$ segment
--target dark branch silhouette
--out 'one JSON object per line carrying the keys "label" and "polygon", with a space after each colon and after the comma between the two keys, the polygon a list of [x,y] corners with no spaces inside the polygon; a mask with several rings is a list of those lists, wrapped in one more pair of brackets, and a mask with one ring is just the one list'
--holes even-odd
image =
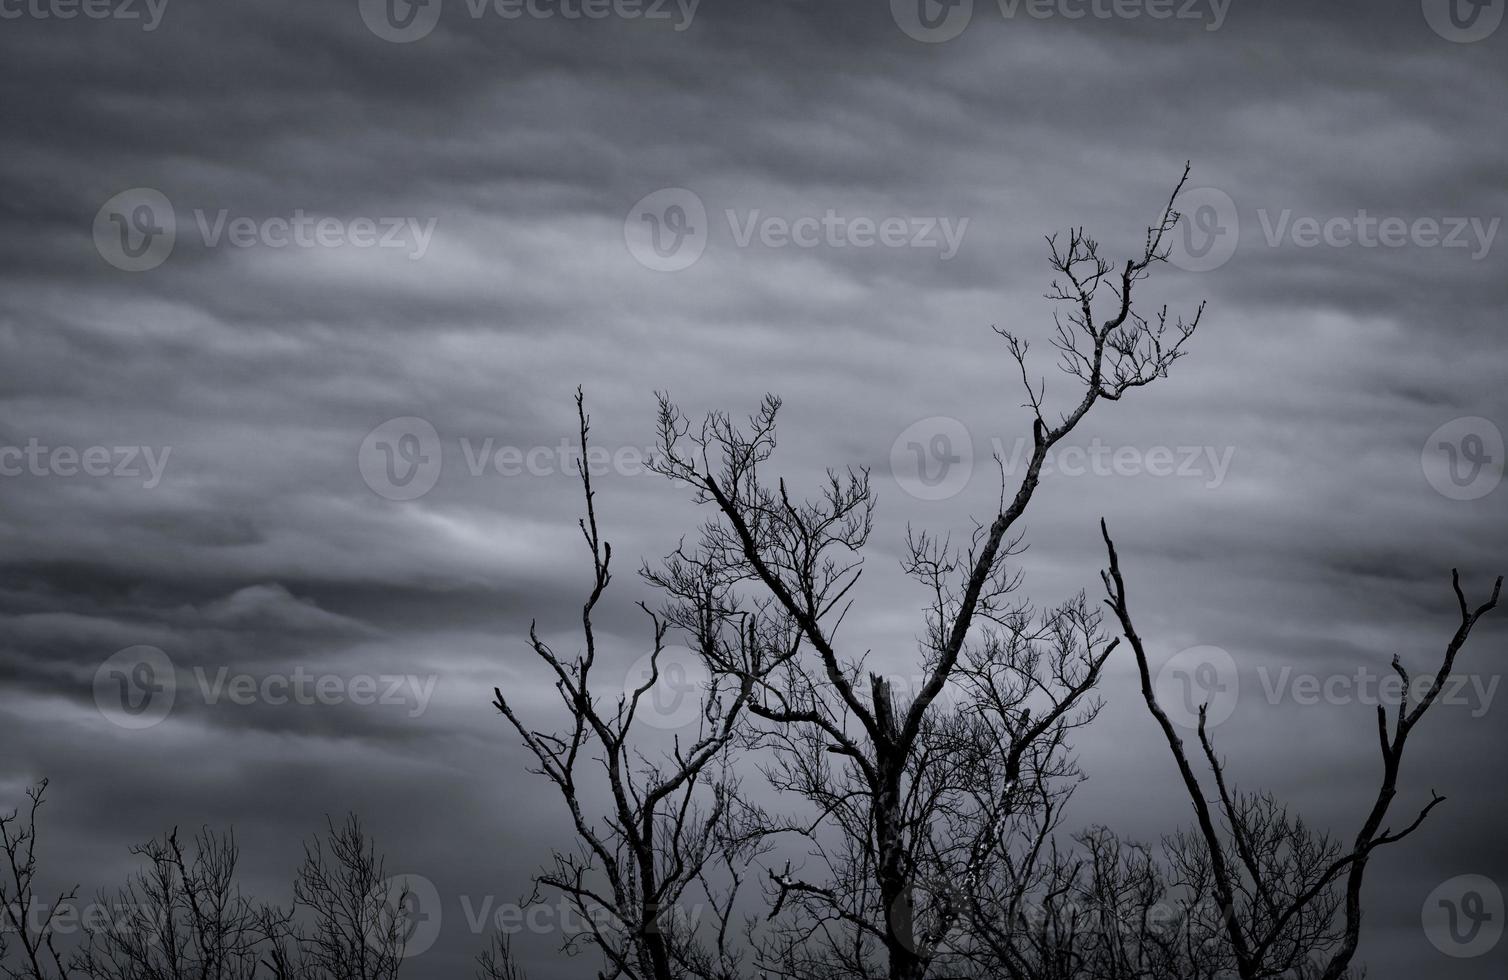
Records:
{"label": "dark branch silhouette", "polygon": [[[1025,385],[1033,435],[1032,453],[1015,491],[1002,487],[1000,509],[962,552],[926,534],[912,535],[906,569],[930,595],[918,685],[902,699],[889,680],[866,674],[863,657],[842,654],[838,634],[860,577],[874,501],[867,471],[830,472],[818,499],[796,502],[783,481],[769,485],[759,469],[774,453],[779,400],[770,395],[745,428],[716,412],[694,427],[666,395],[660,397],[658,453],[651,466],[715,509],[696,549],[679,548],[652,580],[679,597],[686,608],[676,625],[693,628],[703,595],[715,598],[720,613],[752,621],[782,658],[781,668],[760,677],[713,656],[708,668],[750,691],[747,710],[759,727],[761,746],[774,751],[774,788],[805,799],[818,817],[808,824],[772,820],[765,832],[799,834],[833,882],[820,884],[786,874],[772,879],[774,906],[803,913],[761,962],[767,972],[793,976],[845,974],[919,980],[964,908],[930,893],[924,878],[949,879],[962,856],[948,838],[967,812],[994,834],[1006,829],[1018,803],[1047,806],[1058,791],[1045,785],[1071,772],[1061,757],[1064,733],[1094,715],[1088,699],[1110,650],[1081,600],[1050,612],[1036,624],[1028,606],[1009,601],[1020,581],[1009,560],[1019,553],[1018,523],[1036,492],[1047,455],[1102,401],[1114,401],[1168,373],[1203,314],[1169,323],[1166,309],[1145,317],[1133,306],[1133,290],[1169,252],[1163,241],[1180,218],[1172,205],[1188,178],[1187,167],[1137,256],[1115,269],[1081,228],[1047,240],[1055,278],[1047,297],[1065,305],[1053,342],[1062,370],[1082,385],[1066,411],[1049,420],[1044,404],[1045,382],[1032,384],[1025,341],[1000,329]],[[957,682],[976,703],[965,713],[937,706],[948,684]],[[967,800],[981,784],[1011,800],[1002,811]],[[1050,822],[1032,824],[1031,835],[1045,833]],[[1032,780],[1016,789],[1029,762]]]}
{"label": "dark branch silhouette", "polygon": [[[1502,583],[1499,576],[1487,601],[1472,609],[1465,598],[1455,569],[1451,576],[1460,618],[1428,690],[1416,706],[1408,704],[1409,675],[1395,655],[1392,666],[1404,681],[1404,691],[1390,732],[1386,708],[1377,706],[1378,733],[1383,765],[1378,793],[1351,847],[1343,850],[1330,839],[1316,835],[1269,797],[1232,794],[1207,730],[1207,704],[1199,708],[1198,737],[1214,782],[1217,813],[1182,740],[1157,699],[1143,643],[1133,625],[1118,554],[1103,520],[1100,525],[1109,557],[1109,569],[1102,573],[1109,605],[1136,657],[1143,699],[1156,720],[1176,764],[1196,816],[1197,837],[1178,839],[1179,860],[1200,866],[1217,907],[1231,966],[1243,980],[1289,974],[1333,980],[1346,976],[1358,948],[1362,916],[1361,893],[1367,866],[1375,851],[1410,836],[1445,798],[1431,791],[1431,799],[1396,833],[1385,822],[1397,792],[1401,764],[1410,735],[1436,700],[1476,622],[1498,604]],[[1335,892],[1343,885],[1343,903]]]}

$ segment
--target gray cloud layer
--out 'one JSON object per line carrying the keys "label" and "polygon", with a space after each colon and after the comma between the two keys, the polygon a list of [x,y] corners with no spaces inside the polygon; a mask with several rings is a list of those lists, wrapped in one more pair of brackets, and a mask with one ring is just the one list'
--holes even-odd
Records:
{"label": "gray cloud layer", "polygon": [[[1117,257],[1132,253],[1184,163],[1234,204],[1240,245],[1218,269],[1161,269],[1145,298],[1185,312],[1207,298],[1206,323],[1171,378],[1089,418],[1080,445],[1210,450],[1195,473],[1050,476],[1029,517],[1028,590],[1048,602],[1097,585],[1099,515],[1116,531],[1144,631],[1159,657],[1208,643],[1240,664],[1241,699],[1218,735],[1244,785],[1272,787],[1342,834],[1354,833],[1377,768],[1370,707],[1263,695],[1281,667],[1324,676],[1432,664],[1452,628],[1451,566],[1476,596],[1505,568],[1504,493],[1458,500],[1431,487],[1420,462],[1436,429],[1464,416],[1508,426],[1505,248],[1484,231],[1508,210],[1507,28],[1463,44],[1433,31],[1419,4],[1235,4],[1189,19],[1036,17],[976,1],[968,29],[942,44],[908,38],[884,4],[705,1],[683,31],[667,20],[472,17],[464,0],[448,0],[428,37],[395,45],[369,31],[355,0],[198,5],[169,0],[154,31],[135,21],[39,18],[33,3],[0,26],[0,261],[0,445],[110,449],[111,475],[90,476],[58,457],[0,479],[3,797],[42,774],[54,779],[53,873],[91,889],[123,871],[126,846],[173,824],[236,822],[264,889],[276,895],[323,813],[362,810],[399,867],[431,877],[447,900],[442,938],[415,975],[455,977],[478,947],[458,900],[517,899],[562,817],[487,704],[492,684],[550,692],[522,642],[531,617],[566,646],[586,578],[571,473],[543,452],[519,476],[470,465],[480,446],[555,447],[572,432],[571,389],[584,384],[600,445],[616,451],[650,443],[654,389],[669,389],[689,411],[750,412],[767,390],[786,398],[780,470],[809,488],[827,465],[872,465],[883,492],[866,585],[846,641],[887,670],[907,671],[923,598],[895,569],[907,524],[963,534],[998,494],[989,449],[1029,435],[1015,373],[990,325],[1019,331],[1045,352],[1052,325],[1043,235],[1082,223]],[[1378,977],[1489,977],[1502,955],[1447,961],[1418,927],[1424,896],[1449,876],[1483,873],[1508,887],[1501,707],[1445,706],[1418,739],[1401,808],[1437,789],[1451,801],[1376,870],[1365,955]],[[186,680],[164,724],[126,732],[97,712],[92,684],[104,658],[136,643],[161,647],[186,679],[195,671],[433,677],[432,701],[369,705],[211,704]],[[1122,661],[1107,683],[1108,711],[1079,742],[1090,781],[1077,813],[1153,837],[1184,817],[1172,771]],[[968,220],[954,256],[935,248],[739,245],[750,219],[818,217]],[[625,464],[599,485],[602,520],[620,556],[663,555],[699,518],[677,491]],[[426,249],[210,244],[201,228],[225,218],[399,219],[434,228]],[[411,415],[433,424],[445,457],[435,488],[415,501],[386,500],[364,483],[358,449],[375,425]],[[895,439],[932,416],[959,419],[973,439],[975,475],[946,501],[917,500],[890,476]],[[654,272],[625,243],[625,216],[650,192],[691,189],[707,210],[705,253],[689,269]],[[102,204],[144,186],[173,203],[178,241],[161,266],[132,274],[104,261],[92,232]],[[1474,247],[1357,244],[1359,211],[1376,219],[1477,219]],[[625,672],[645,648],[627,561],[610,601],[615,660]],[[1484,622],[1463,669],[1486,685],[1501,673],[1505,626]],[[539,977],[580,975],[544,938],[527,946]],[[169,451],[154,483],[144,455],[125,476],[117,446]],[[1306,246],[1301,220],[1331,225],[1330,241]],[[1050,398],[1072,393],[1041,356]]]}

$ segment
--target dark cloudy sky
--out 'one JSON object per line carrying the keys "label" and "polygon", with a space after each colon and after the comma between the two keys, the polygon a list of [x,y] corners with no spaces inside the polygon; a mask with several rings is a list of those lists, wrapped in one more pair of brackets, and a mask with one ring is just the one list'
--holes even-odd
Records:
{"label": "dark cloudy sky", "polygon": [[[112,2],[69,20],[64,0],[0,0],[0,447],[0,795],[9,807],[30,779],[52,778],[46,876],[91,892],[127,873],[127,847],[171,825],[235,824],[247,850],[250,888],[283,897],[304,837],[329,813],[360,810],[399,869],[435,883],[440,934],[408,975],[455,978],[482,945],[467,912],[520,899],[564,815],[487,701],[498,683],[547,721],[548,686],[523,642],[531,617],[566,649],[589,571],[575,526],[580,497],[555,448],[573,433],[572,389],[583,385],[610,471],[598,480],[600,516],[622,564],[607,609],[611,688],[646,650],[633,566],[670,549],[700,518],[683,494],[635,465],[653,435],[654,390],[669,390],[689,412],[751,412],[767,390],[785,397],[779,472],[806,488],[830,465],[872,466],[881,497],[864,588],[845,640],[886,672],[909,673],[924,597],[898,571],[906,525],[963,534],[999,493],[990,453],[1030,434],[1016,375],[992,324],[1034,339],[1051,399],[1073,391],[1051,368],[1044,234],[1084,224],[1114,259],[1134,253],[1185,163],[1193,160],[1188,227],[1144,299],[1185,311],[1208,299],[1206,320],[1170,379],[1093,412],[1037,496],[1027,520],[1027,591],[1046,603],[1098,586],[1100,515],[1117,535],[1140,627],[1159,663],[1215,666],[1230,700],[1216,736],[1242,786],[1271,788],[1349,840],[1369,806],[1379,767],[1368,687],[1396,652],[1415,672],[1433,667],[1455,624],[1450,567],[1478,600],[1508,564],[1502,429],[1508,426],[1508,232],[1508,34],[1501,0],[1451,16],[1445,0],[1012,4],[965,0],[930,30],[906,0],[706,0],[631,20],[626,0],[591,20],[552,0],[511,17],[451,0],[424,9],[342,0]],[[1504,623],[1485,621],[1462,660],[1463,687],[1416,735],[1397,812],[1448,796],[1421,832],[1374,867],[1363,956],[1380,978],[1502,977],[1508,943],[1465,957],[1420,910],[1475,887],[1502,929],[1503,903],[1475,875],[1508,889]],[[1089,783],[1073,816],[1152,839],[1188,813],[1124,658],[1105,681],[1106,713],[1078,742]],[[129,681],[143,646],[163,651],[176,686],[170,714],[146,728],[109,701],[120,668]],[[334,677],[325,699],[215,698],[223,677]],[[536,978],[580,977],[544,933],[523,942]],[[910,442],[955,460],[936,487],[919,480]],[[1331,683],[1316,705],[1294,676]]]}

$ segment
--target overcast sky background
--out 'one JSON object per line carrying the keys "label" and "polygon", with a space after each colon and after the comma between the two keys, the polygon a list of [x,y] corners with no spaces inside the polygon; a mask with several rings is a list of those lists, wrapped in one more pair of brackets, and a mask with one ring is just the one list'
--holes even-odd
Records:
{"label": "overcast sky background", "polygon": [[[305,837],[330,813],[362,812],[397,870],[426,876],[442,899],[439,938],[407,975],[460,977],[479,948],[461,903],[515,902],[563,829],[564,811],[488,703],[497,684],[546,721],[548,683],[524,644],[531,617],[565,649],[589,579],[573,476],[542,453],[522,476],[467,466],[478,447],[554,447],[574,433],[572,389],[584,385],[597,443],[627,461],[598,480],[599,517],[618,557],[602,683],[612,689],[647,649],[634,566],[671,549],[701,518],[682,491],[631,465],[653,438],[654,390],[669,390],[688,413],[753,411],[766,391],[785,397],[777,471],[811,489],[826,466],[871,466],[881,496],[863,590],[843,642],[887,672],[911,671],[924,594],[898,573],[906,525],[963,535],[999,494],[990,448],[1030,437],[1017,374],[992,324],[1023,334],[1058,406],[1078,394],[1052,367],[1045,234],[1084,224],[1115,262],[1135,254],[1184,165],[1193,160],[1189,242],[1144,286],[1144,308],[1209,309],[1170,379],[1095,409],[1071,442],[1126,450],[1120,473],[1050,474],[1027,515],[1026,591],[1043,603],[1098,589],[1100,515],[1116,534],[1139,627],[1159,663],[1193,646],[1229,652],[1240,692],[1215,734],[1242,786],[1270,788],[1349,840],[1371,803],[1379,770],[1372,705],[1347,693],[1310,705],[1281,685],[1282,668],[1323,679],[1381,675],[1396,652],[1413,671],[1432,670],[1455,624],[1450,567],[1478,602],[1507,566],[1501,428],[1508,424],[1507,255],[1495,225],[1508,210],[1508,34],[1499,0],[1469,29],[1451,28],[1442,3],[1178,3],[1188,17],[1037,17],[977,0],[929,35],[905,3],[712,0],[661,19],[473,16],[464,0],[446,0],[425,37],[385,40],[381,8],[346,0],[166,4],[154,17],[61,20],[5,0],[0,32],[0,379],[0,445],[111,449],[111,475],[88,476],[65,452],[34,468],[0,458],[0,798],[9,809],[32,779],[52,779],[45,877],[93,893],[133,867],[126,848],[172,825],[234,824],[244,844],[249,889],[284,898]],[[1434,889],[1465,874],[1508,884],[1503,616],[1481,624],[1459,667],[1473,688],[1438,709],[1410,746],[1396,824],[1438,792],[1449,798],[1416,836],[1373,865],[1363,957],[1378,978],[1501,978],[1508,938],[1480,957],[1445,956],[1420,918]],[[1089,777],[1072,817],[1152,839],[1189,811],[1125,657],[1117,656],[1100,721],[1077,741]],[[193,669],[265,677],[300,667],[339,678],[409,674],[434,680],[432,700],[376,705],[206,704]],[[179,674],[171,714],[157,726],[128,731],[98,706],[95,677],[115,652],[141,644],[164,650]],[[820,217],[950,221],[959,246],[857,244],[738,241],[750,219]],[[143,187],[171,203],[177,240],[154,268],[126,272],[107,201]],[[427,494],[404,501],[381,476],[387,419],[414,417],[432,425],[443,461]],[[227,218],[329,217],[358,240],[337,244],[210,241],[220,211]],[[946,448],[973,472],[933,493],[917,481],[907,443]],[[693,200],[693,234],[662,261],[643,214]],[[544,934],[524,943],[535,978],[582,977]],[[1369,247],[1344,236],[1362,212],[1408,225],[1402,241]],[[360,219],[403,221],[399,248],[360,247]],[[158,480],[114,446],[169,452]],[[1159,446],[1196,467],[1158,477]],[[113,210],[130,224],[146,200],[138,191]],[[1442,441],[1466,454],[1452,483]],[[1300,230],[1332,220],[1328,243]]]}

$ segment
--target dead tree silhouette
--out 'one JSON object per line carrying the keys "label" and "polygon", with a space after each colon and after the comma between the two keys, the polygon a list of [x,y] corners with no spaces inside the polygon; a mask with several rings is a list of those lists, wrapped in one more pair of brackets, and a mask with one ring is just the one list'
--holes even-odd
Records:
{"label": "dead tree silhouette", "polygon": [[[406,925],[405,888],[385,876],[383,859],[355,815],[305,844],[305,858],[294,883],[295,902],[289,908],[266,903],[244,893],[239,884],[240,851],[233,832],[205,828],[186,840],[176,828],[130,850],[145,866],[115,891],[101,890],[88,916],[72,906],[78,889],[63,890],[49,906],[38,897],[37,818],[49,783],[43,780],[28,790],[29,812],[0,815],[0,837],[9,873],[0,882],[0,912],[7,920],[0,932],[0,977],[11,980],[395,980],[404,959]],[[59,943],[59,925],[66,920],[83,929],[80,943]]]}
{"label": "dead tree silhouette", "polygon": [[[759,839],[740,833],[736,785],[725,758],[756,685],[789,656],[769,647],[755,624],[722,606],[716,592],[698,591],[674,617],[696,616],[692,634],[703,656],[713,662],[738,664],[699,696],[698,730],[687,744],[677,737],[669,750],[657,755],[641,743],[640,710],[659,682],[670,622],[645,606],[652,646],[643,683],[603,699],[592,688],[598,653],[593,614],[611,580],[612,546],[600,536],[588,458],[589,419],[579,389],[576,396],[581,454],[576,463],[587,507],[579,526],[591,556],[594,580],[581,614],[582,651],[571,658],[556,653],[531,624],[529,644],[550,670],[570,725],[563,733],[545,733],[531,727],[500,688],[494,689],[494,706],[505,716],[538,764],[535,770],[554,783],[570,815],[580,850],[555,854],[553,866],[536,878],[537,889],[554,891],[570,902],[588,928],[586,936],[565,938],[568,951],[585,941],[600,951],[608,966],[601,976],[678,980],[687,976],[719,980],[739,976],[740,958],[727,941],[738,888]],[[677,917],[690,893],[701,897],[719,920],[711,944]],[[483,960],[483,971],[505,975],[514,968],[505,946]],[[600,817],[590,811],[589,791],[602,790],[609,803]],[[725,892],[711,889],[707,876],[716,866],[729,884]]]}
{"label": "dead tree silhouette", "polygon": [[[806,800],[822,818],[806,826],[774,819],[765,832],[800,834],[822,863],[827,881],[771,873],[775,908],[797,912],[797,922],[764,951],[763,968],[781,976],[883,975],[895,980],[922,980],[962,911],[945,891],[924,887],[924,877],[955,881],[962,802],[984,780],[1013,801],[997,818],[1030,822],[1037,837],[1050,831],[1069,765],[1061,758],[1065,732],[1093,717],[1088,697],[1111,650],[1082,599],[1040,616],[1010,597],[1021,583],[1009,560],[1019,553],[1018,523],[1034,496],[1047,455],[1102,401],[1115,401],[1165,375],[1200,322],[1203,307],[1188,321],[1137,312],[1132,291],[1169,252],[1165,240],[1180,218],[1173,205],[1189,176],[1187,167],[1136,257],[1116,268],[1081,228],[1047,240],[1054,279],[1047,297],[1066,305],[1052,342],[1062,370],[1083,385],[1070,409],[1051,421],[1045,410],[1045,382],[1032,382],[1024,340],[1000,329],[1024,385],[1033,428],[1032,453],[1018,487],[1008,493],[1003,470],[999,510],[962,551],[927,533],[911,536],[906,570],[929,591],[920,687],[904,702],[888,681],[865,673],[864,658],[843,653],[837,635],[862,570],[861,552],[870,533],[873,496],[867,472],[830,473],[820,499],[797,502],[783,483],[766,484],[759,469],[773,454],[779,400],[770,396],[744,429],[717,412],[696,427],[662,394],[655,470],[691,489],[697,502],[715,509],[696,549],[680,549],[650,580],[679,599],[689,613],[671,621],[694,629],[699,595],[714,594],[760,624],[782,655],[780,669],[755,678],[735,662],[707,661],[714,675],[748,688],[747,709],[765,749],[773,750],[776,788]],[[977,708],[965,717],[934,705],[950,681],[962,683]],[[1045,705],[1032,715],[1026,700],[1050,688]],[[1034,819],[1015,805],[1032,798]],[[1102,292],[1110,294],[1109,313],[1099,311]]]}
{"label": "dead tree silhouette", "polygon": [[[1385,771],[1376,801],[1350,848],[1310,828],[1271,795],[1235,792],[1203,726],[1199,744],[1213,774],[1217,804],[1211,804],[1150,685],[1146,653],[1132,624],[1118,557],[1108,535],[1107,602],[1120,638],[1083,594],[1044,610],[1019,597],[1020,520],[1034,496],[1047,455],[1097,406],[1165,376],[1201,320],[1138,313],[1132,291],[1166,257],[1187,167],[1137,257],[1114,267],[1081,228],[1047,241],[1055,278],[1047,297],[1067,305],[1051,341],[1061,369],[1083,385],[1067,411],[1049,418],[1044,383],[1031,380],[1025,341],[1000,330],[1025,388],[1033,433],[1031,457],[1017,486],[1002,486],[998,509],[962,549],[928,532],[908,533],[904,570],[927,590],[917,689],[902,691],[844,648],[838,636],[861,576],[875,500],[867,470],[830,471],[814,499],[800,499],[765,466],[775,453],[779,399],[770,395],[744,426],[719,411],[694,424],[665,393],[660,396],[656,469],[713,511],[696,540],[640,574],[669,599],[650,619],[657,653],[670,629],[687,636],[711,676],[696,740],[657,763],[633,767],[633,720],[646,686],[600,703],[587,681],[597,657],[591,615],[608,581],[609,550],[599,536],[589,474],[579,465],[588,507],[581,528],[593,557],[594,587],[582,613],[585,653],[562,659],[531,630],[533,650],[550,667],[573,726],[564,736],[533,733],[499,692],[495,701],[565,798],[582,848],[556,860],[538,882],[611,915],[588,939],[605,954],[604,978],[888,978],[892,980],[1214,980],[1283,977],[1335,980],[1348,975],[1359,943],[1362,882],[1373,853],[1412,834],[1440,797],[1398,832],[1385,825],[1408,737],[1435,699],[1474,623],[1498,601],[1470,610],[1457,587],[1462,619],[1428,696],[1378,724]],[[1195,810],[1196,824],[1149,848],[1099,825],[1062,839],[1064,809],[1081,777],[1068,737],[1097,716],[1103,667],[1125,640],[1138,664],[1144,701],[1163,732]],[[778,848],[783,860],[764,869],[765,910],[748,919],[734,949],[732,915],[746,865]],[[695,885],[718,914],[715,930],[684,930],[668,910]],[[587,746],[611,801],[601,820],[582,810]],[[735,751],[748,756],[774,791],[774,804],[742,791]],[[505,948],[483,974],[514,977]],[[587,456],[587,421],[578,390],[582,460]],[[709,879],[720,858],[722,891]],[[783,859],[799,846],[807,863]]]}
{"label": "dead tree silhouette", "polygon": [[[1119,553],[1101,520],[1109,567],[1100,573],[1113,623],[1083,594],[1044,609],[1020,597],[1021,520],[1036,493],[1047,457],[1096,407],[1164,377],[1201,321],[1138,313],[1131,293],[1167,255],[1187,167],[1137,257],[1114,267],[1081,228],[1047,241],[1055,278],[1047,297],[1065,305],[1052,342],[1061,369],[1081,385],[1064,413],[1047,410],[1045,382],[1032,382],[1025,341],[999,330],[1024,386],[1033,434],[1027,469],[1012,489],[1002,466],[999,506],[961,548],[927,531],[908,532],[903,570],[925,590],[916,689],[900,690],[839,639],[861,577],[876,504],[867,470],[831,471],[814,499],[801,500],[768,474],[781,401],[770,395],[744,426],[716,411],[694,425],[665,393],[659,396],[658,452],[651,465],[712,512],[695,542],[638,571],[665,603],[646,613],[650,643],[645,676],[603,692],[596,612],[612,579],[612,548],[599,531],[584,394],[575,394],[585,515],[578,522],[593,567],[575,655],[560,654],[532,623],[528,641],[558,697],[564,728],[545,732],[524,719],[519,696],[495,687],[493,703],[561,799],[577,846],[555,852],[534,881],[533,899],[554,892],[577,912],[586,930],[563,938],[563,950],[600,955],[599,980],[1255,980],[1338,980],[1352,975],[1360,943],[1366,873],[1376,853],[1411,836],[1445,798],[1434,793],[1405,824],[1389,823],[1409,741],[1444,689],[1475,626],[1500,601],[1501,577],[1486,602],[1472,607],[1453,574],[1459,620],[1421,697],[1411,704],[1412,676],[1394,659],[1405,695],[1394,713],[1376,710],[1382,769],[1376,795],[1349,845],[1310,827],[1272,794],[1242,792],[1229,780],[1200,707],[1197,752],[1187,747],[1158,699],[1144,642],[1134,625]],[[206,829],[187,841],[174,830],[134,850],[147,866],[107,902],[127,917],[68,956],[57,948],[57,918],[75,890],[46,907],[38,894],[37,822],[47,782],[30,789],[28,811],[1,816],[0,974],[8,980],[397,980],[405,961],[406,891],[385,874],[382,857],[355,816],[307,844],[289,909],[258,902],[239,890],[235,836]],[[1170,753],[1195,819],[1153,848],[1098,825],[1064,838],[1065,809],[1082,777],[1069,737],[1096,718],[1106,662],[1129,647],[1144,703]],[[665,739],[646,729],[643,713],[660,680],[672,632],[685,639],[709,678],[696,692],[695,732]],[[505,936],[477,959],[482,980],[525,980]],[[739,775],[757,769],[773,793],[747,792]]]}
{"label": "dead tree silhouette", "polygon": [[1451,578],[1460,618],[1428,687],[1416,704],[1409,704],[1410,674],[1396,655],[1391,666],[1401,679],[1403,693],[1391,723],[1385,706],[1377,705],[1377,732],[1383,767],[1376,796],[1350,848],[1314,832],[1268,794],[1241,794],[1232,789],[1207,729],[1207,705],[1199,707],[1198,740],[1214,786],[1215,807],[1191,763],[1188,750],[1156,697],[1144,645],[1133,624],[1119,558],[1104,521],[1100,523],[1109,558],[1109,569],[1102,573],[1109,605],[1136,657],[1142,694],[1166,741],[1196,815],[1196,832],[1179,837],[1172,848],[1175,864],[1198,873],[1192,876],[1213,901],[1219,928],[1212,933],[1215,972],[1233,973],[1243,980],[1294,975],[1335,980],[1347,975],[1358,948],[1362,916],[1362,890],[1369,862],[1378,849],[1401,841],[1418,829],[1444,798],[1435,792],[1408,823],[1396,831],[1385,823],[1398,790],[1398,780],[1409,739],[1450,679],[1458,656],[1478,621],[1498,605],[1503,579],[1498,577],[1486,602],[1472,608],[1463,593],[1456,569]]}
{"label": "dead tree silhouette", "polygon": [[67,959],[57,948],[57,922],[77,894],[77,888],[60,891],[49,907],[37,890],[38,860],[36,850],[38,839],[38,814],[44,804],[48,783],[45,779],[28,789],[25,815],[18,809],[0,817],[0,844],[6,864],[0,883],[0,917],[4,918],[0,932],[0,974],[10,980],[58,980],[67,976]]}

